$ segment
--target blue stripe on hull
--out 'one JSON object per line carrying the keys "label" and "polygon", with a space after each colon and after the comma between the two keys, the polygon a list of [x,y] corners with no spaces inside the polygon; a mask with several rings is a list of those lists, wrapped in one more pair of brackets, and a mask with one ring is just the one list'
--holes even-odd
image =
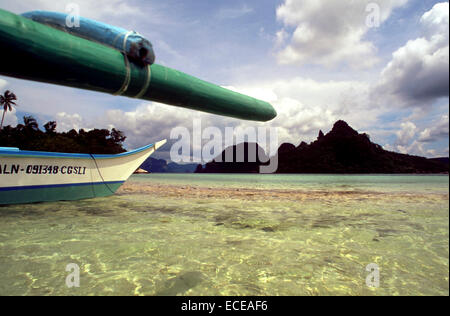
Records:
{"label": "blue stripe on hull", "polygon": [[99,185],[104,184],[108,185],[113,184],[122,184],[125,182],[123,181],[113,181],[109,182],[100,182],[90,183],[92,182],[84,183],[80,183],[62,184],[46,185],[26,186],[6,187],[0,187],[0,191],[6,191],[25,190],[33,189],[52,188],[56,188],[69,187],[84,186]]}
{"label": "blue stripe on hull", "polygon": [[52,185],[36,186],[18,187],[0,188],[0,204],[20,204],[38,202],[63,201],[77,200],[108,196],[113,195],[124,182],[101,182],[99,183],[82,183],[74,184]]}

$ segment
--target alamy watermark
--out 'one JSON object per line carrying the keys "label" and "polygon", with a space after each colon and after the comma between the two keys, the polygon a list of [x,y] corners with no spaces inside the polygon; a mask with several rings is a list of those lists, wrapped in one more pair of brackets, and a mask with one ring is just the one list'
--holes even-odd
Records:
{"label": "alamy watermark", "polygon": [[366,18],[366,26],[369,28],[376,28],[380,27],[381,21],[381,9],[379,5],[379,4],[373,2],[366,5],[366,11],[368,14]]}
{"label": "alamy watermark", "polygon": [[70,3],[66,6],[65,10],[68,14],[66,18],[66,26],[70,28],[79,27],[80,27],[80,6],[76,3]]}
{"label": "alamy watermark", "polygon": [[379,288],[380,286],[380,269],[378,265],[374,263],[372,263],[366,266],[366,271],[369,272],[369,273],[366,278],[366,284],[368,287],[375,288]]}
{"label": "alamy watermark", "polygon": [[[260,127],[251,127],[241,128],[225,127],[224,132],[218,127],[210,126],[202,129],[202,124],[200,119],[194,119],[193,124],[192,134],[187,127],[179,126],[172,129],[170,135],[171,140],[177,140],[172,146],[170,152],[170,157],[173,162],[178,163],[207,163],[212,161],[219,162],[261,162],[260,168],[259,172],[267,174],[276,172],[278,168],[278,136],[276,128]],[[222,153],[225,149],[224,157],[222,157]],[[266,152],[267,147],[270,151]],[[257,150],[260,148],[264,150]]]}
{"label": "alamy watermark", "polygon": [[80,269],[78,265],[74,263],[71,263],[66,266],[66,272],[71,272],[67,276],[65,282],[66,280],[66,286],[69,288],[78,287],[76,288],[80,287]]}

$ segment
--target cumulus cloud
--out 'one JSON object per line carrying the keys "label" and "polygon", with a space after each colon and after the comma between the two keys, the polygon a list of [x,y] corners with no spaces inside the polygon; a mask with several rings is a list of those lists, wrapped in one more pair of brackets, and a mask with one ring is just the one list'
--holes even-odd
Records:
{"label": "cumulus cloud", "polygon": [[[208,122],[207,114],[201,114],[188,110],[155,103],[146,102],[139,105],[136,109],[127,111],[115,109],[106,111],[103,115],[92,118],[86,118],[78,113],[59,112],[55,116],[58,132],[66,132],[72,129],[78,130],[83,129],[87,131],[95,128],[102,129],[110,129],[115,128],[123,132],[127,138],[125,142],[126,148],[131,150],[158,141],[165,139],[169,139],[171,130],[178,126],[182,126],[192,130],[192,118],[200,118],[203,116],[203,122]],[[157,152],[160,158],[169,159],[168,152],[171,149],[166,146]],[[161,156],[162,151],[167,154]]]}
{"label": "cumulus cloud", "polygon": [[[375,123],[383,108],[370,106],[368,100],[369,85],[363,82],[351,81],[326,81],[322,82],[306,78],[296,77],[289,80],[276,80],[235,88],[230,87],[237,91],[271,103],[276,109],[278,114],[277,118],[263,126],[277,127],[280,142],[290,142],[297,145],[302,141],[311,141],[316,138],[319,130],[329,130],[335,121],[345,118],[354,128],[364,129]],[[242,127],[248,123],[242,123]]]}
{"label": "cumulus cloud", "polygon": [[127,137],[127,144],[132,148],[136,148],[146,144],[168,138],[170,134],[170,130],[176,126],[185,126],[189,120],[185,110],[181,110],[156,103],[145,103],[133,111],[111,110],[107,111],[103,121],[107,125],[123,131]]}
{"label": "cumulus cloud", "polygon": [[437,3],[430,11],[428,11],[422,16],[420,23],[422,30],[422,37],[410,41],[393,53],[393,57],[391,61],[384,69],[381,74],[381,78],[379,83],[375,89],[375,95],[392,98],[391,102],[398,103],[402,105],[419,106],[430,106],[436,98],[449,97],[449,3]]}
{"label": "cumulus cloud", "polygon": [[[284,28],[277,33],[277,44],[288,42],[277,54],[278,62],[282,64],[298,64],[311,63],[329,66],[343,62],[354,67],[371,67],[377,60],[375,55],[376,49],[372,43],[363,38],[373,24],[367,22],[369,15],[374,14],[375,22],[382,23],[388,19],[393,9],[404,5],[409,0],[378,0],[375,7],[376,12],[367,11],[374,2],[369,0],[349,1],[344,3],[340,0],[286,0],[277,10],[277,19],[284,24]],[[291,29],[289,40],[286,33]]]}
{"label": "cumulus cloud", "polygon": [[[98,119],[96,124],[108,129],[115,128],[123,132],[128,137],[125,143],[128,149],[137,148],[164,139],[168,139],[168,144],[158,151],[156,156],[161,158],[168,159],[171,145],[179,139],[170,140],[172,130],[179,127],[187,129],[192,137],[194,120],[200,120],[202,128],[213,126],[221,128],[228,126],[236,126],[240,120],[231,119],[177,107],[162,104],[154,102],[145,102],[140,105],[134,110],[129,111],[117,110],[110,110],[106,112],[106,115]],[[202,144],[194,144],[191,137],[190,139],[183,139],[191,149],[191,152],[201,149]]]}
{"label": "cumulus cloud", "polygon": [[439,155],[443,156],[449,153],[444,149],[434,149],[429,147],[432,143],[448,139],[449,135],[449,120],[448,115],[442,115],[442,116],[434,120],[427,126],[423,126],[420,128],[413,122],[407,121],[400,124],[400,129],[395,132],[396,138],[394,145],[386,144],[385,149],[406,154],[412,154],[429,157],[435,157]]}
{"label": "cumulus cloud", "polygon": [[84,124],[85,124],[80,114],[74,113],[75,114],[70,114],[63,112],[61,112],[56,115],[57,129],[58,132],[65,132],[74,129],[77,131],[83,128],[88,129]]}
{"label": "cumulus cloud", "polygon": [[421,19],[421,22],[424,28],[423,32],[426,36],[431,37],[441,34],[448,34],[449,30],[448,28],[449,24],[449,2],[436,3],[433,8],[429,11],[424,14]]}
{"label": "cumulus cloud", "polygon": [[400,125],[400,129],[395,132],[396,139],[392,145],[386,145],[388,149],[400,152],[430,157],[434,157],[438,155],[447,155],[446,151],[438,148],[433,143],[448,140],[449,132],[448,108],[436,119],[424,126],[423,120],[430,114],[431,106],[440,98],[448,98],[449,93],[449,3],[437,3],[427,12],[423,14],[420,20],[421,37],[411,40],[394,52],[392,59],[383,70],[380,75],[380,81],[371,89],[371,98],[376,100],[377,104],[389,104],[412,109],[412,113],[407,120]]}
{"label": "cumulus cloud", "polygon": [[432,127],[427,128],[421,132],[418,140],[421,142],[434,142],[442,139],[449,138],[449,116],[447,115],[443,115],[437,122],[433,123]]}
{"label": "cumulus cloud", "polygon": [[417,141],[417,140],[412,142],[409,146],[397,146],[398,151],[401,153],[406,154],[410,154],[422,156],[427,156],[429,157],[435,155],[436,152],[433,150],[428,150],[424,148],[424,144]]}
{"label": "cumulus cloud", "polygon": [[401,126],[401,130],[397,131],[396,136],[397,134],[397,140],[396,142],[398,147],[403,147],[410,143],[411,140],[415,137],[417,129],[417,126],[412,122],[404,122],[399,126]]}

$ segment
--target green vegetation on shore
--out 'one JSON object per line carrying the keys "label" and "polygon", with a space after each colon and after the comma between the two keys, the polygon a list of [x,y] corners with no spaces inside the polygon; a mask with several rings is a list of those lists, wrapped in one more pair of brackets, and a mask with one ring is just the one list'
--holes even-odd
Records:
{"label": "green vegetation on shore", "polygon": [[57,123],[54,121],[47,122],[44,126],[45,131],[41,130],[35,118],[26,115],[23,119],[23,124],[19,124],[15,127],[7,126],[0,130],[0,147],[16,147],[24,150],[54,152],[75,153],[110,154],[115,154],[127,151],[123,147],[123,143],[126,138],[122,132],[115,129],[110,130],[104,129],[95,129],[88,131],[81,129],[77,131],[73,129],[67,132],[56,132]]}

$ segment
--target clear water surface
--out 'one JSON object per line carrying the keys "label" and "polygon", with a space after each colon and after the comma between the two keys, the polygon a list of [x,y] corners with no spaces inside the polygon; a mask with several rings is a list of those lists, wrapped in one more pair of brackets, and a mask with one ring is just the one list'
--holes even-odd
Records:
{"label": "clear water surface", "polygon": [[[449,177],[445,175],[240,175],[153,174],[134,176],[112,197],[72,202],[46,203],[0,207],[0,295],[449,295]],[[80,288],[68,288],[66,284],[66,265],[76,263],[80,268]],[[380,287],[368,288],[366,265],[376,263],[380,270]]]}

